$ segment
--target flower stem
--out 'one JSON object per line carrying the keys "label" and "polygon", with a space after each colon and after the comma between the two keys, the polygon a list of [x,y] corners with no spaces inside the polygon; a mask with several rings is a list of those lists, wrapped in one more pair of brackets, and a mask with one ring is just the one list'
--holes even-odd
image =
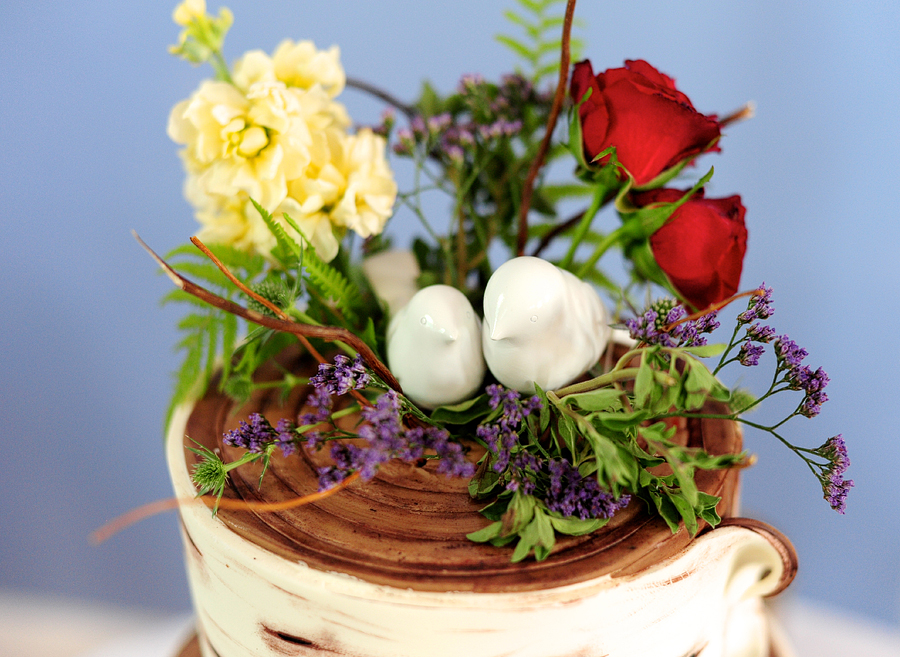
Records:
{"label": "flower stem", "polygon": [[558,266],[563,269],[569,269],[577,249],[583,241],[592,222],[603,203],[607,190],[605,185],[598,184],[595,189],[591,204],[582,216],[575,230],[568,250],[565,256]]}
{"label": "flower stem", "polygon": [[620,236],[624,233],[625,226],[622,226],[608,234],[602,239],[589,259],[584,263],[576,274],[578,277],[583,279],[591,269],[595,266],[597,262],[604,253],[619,240]]}
{"label": "flower stem", "polygon": [[553,133],[564,100],[569,73],[570,57],[570,38],[576,0],[567,0],[562,33],[559,77],[544,136],[537,154],[533,161],[526,178],[522,195],[522,200],[519,210],[519,222],[517,240],[517,256],[524,255],[528,234],[528,218],[535,181],[549,151]]}

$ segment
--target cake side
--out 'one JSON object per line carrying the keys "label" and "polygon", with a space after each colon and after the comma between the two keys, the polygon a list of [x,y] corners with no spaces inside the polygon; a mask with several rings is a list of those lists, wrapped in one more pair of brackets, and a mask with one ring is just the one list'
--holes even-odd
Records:
{"label": "cake side", "polygon": [[[375,583],[345,573],[314,567],[297,558],[286,558],[241,536],[200,502],[183,505],[181,511],[190,585],[196,606],[203,657],[259,657],[271,655],[351,655],[369,657],[457,657],[462,654],[478,657],[563,657],[569,655],[682,657],[686,655],[765,657],[768,653],[768,628],[760,597],[781,587],[785,571],[781,554],[763,534],[741,526],[727,526],[702,534],[683,549],[634,575],[600,574],[572,584],[503,592],[418,590]],[[188,407],[177,412],[167,442],[167,456],[177,496],[187,499],[193,491],[181,441],[191,413]]]}

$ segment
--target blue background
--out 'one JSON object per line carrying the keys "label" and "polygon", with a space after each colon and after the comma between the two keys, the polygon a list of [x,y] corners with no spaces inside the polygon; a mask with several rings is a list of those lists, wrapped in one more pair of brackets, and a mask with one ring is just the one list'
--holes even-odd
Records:
{"label": "blue background", "polygon": [[[170,389],[177,310],[157,306],[169,285],[128,233],[133,227],[160,253],[186,241],[197,226],[180,192],[183,176],[175,145],[164,135],[168,111],[211,73],[170,57],[165,48],[178,37],[170,3],[153,0],[71,2],[4,2],[0,8],[0,206],[4,223],[0,239],[0,345],[3,469],[0,503],[0,586],[175,611],[189,607],[174,513],[146,520],[99,547],[88,546],[87,533],[119,513],[170,494],[162,451],[162,420]],[[765,281],[776,289],[775,327],[808,348],[810,364],[828,369],[831,400],[816,421],[794,420],[786,434],[811,447],[842,431],[850,446],[855,481],[846,517],[832,513],[803,463],[765,435],[748,433],[747,444],[761,459],[744,477],[745,512],[774,524],[794,540],[802,566],[791,593],[893,624],[900,622],[900,523],[897,518],[894,386],[900,320],[897,211],[900,86],[900,5],[892,2],[582,2],[577,12],[586,25],[578,31],[597,70],[620,65],[625,58],[643,58],[673,76],[701,112],[726,114],[751,99],[758,105],[756,119],[728,128],[720,153],[701,160],[717,167],[708,195],[742,194],[751,231],[742,287]],[[427,76],[439,90],[450,91],[463,73],[481,72],[489,79],[509,70],[516,61],[492,36],[500,32],[517,33],[501,16],[513,2],[308,2],[232,0],[236,21],[225,47],[229,61],[251,47],[271,50],[285,37],[340,45],[345,70],[411,101]],[[358,122],[375,122],[383,106],[350,89],[341,98]]]}

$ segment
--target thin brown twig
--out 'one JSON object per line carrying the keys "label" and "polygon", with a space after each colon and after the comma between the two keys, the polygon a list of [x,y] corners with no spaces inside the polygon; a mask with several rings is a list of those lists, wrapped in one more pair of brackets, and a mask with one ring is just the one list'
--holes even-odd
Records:
{"label": "thin brown twig", "polygon": [[402,390],[397,380],[387,367],[364,341],[347,329],[339,327],[317,326],[269,317],[255,311],[243,307],[211,292],[180,275],[133,232],[136,239],[159,265],[178,288],[215,307],[251,322],[274,330],[290,333],[299,337],[317,338],[332,342],[342,342],[358,352],[369,367],[390,387],[398,392]]}
{"label": "thin brown twig", "polygon": [[198,249],[212,261],[227,278],[245,294],[261,304],[270,310],[284,320],[290,320],[288,315],[274,304],[253,291],[241,282],[209,249],[198,237],[193,236],[189,239]]}
{"label": "thin brown twig", "polygon": [[360,478],[360,472],[355,472],[332,488],[296,498],[279,502],[250,501],[230,498],[219,498],[216,503],[217,496],[209,495],[186,498],[169,498],[152,502],[133,509],[115,518],[90,534],[90,542],[94,545],[99,545],[118,533],[144,519],[184,505],[204,500],[208,507],[216,505],[222,509],[261,512],[275,512],[299,507],[328,497],[345,488]]}
{"label": "thin brown twig", "polygon": [[[199,238],[193,236],[189,240],[219,268],[222,273],[244,293],[263,305],[284,320],[290,321],[290,317],[281,309],[246,286],[221,262]],[[328,362],[309,341],[305,336],[295,335],[307,351],[320,363],[324,364]],[[359,403],[365,406],[372,405],[359,391],[354,389],[349,392]]]}
{"label": "thin brown twig", "polygon": [[561,223],[556,225],[542,237],[538,244],[532,252],[532,256],[537,257],[542,253],[544,249],[548,247],[554,238],[577,224],[585,214],[586,210],[580,212],[572,217]]}
{"label": "thin brown twig", "polygon": [[692,320],[705,316],[711,312],[716,311],[728,305],[739,298],[750,296],[760,296],[766,293],[764,289],[760,288],[747,291],[733,295],[722,301],[712,304],[706,308],[688,315],[677,321],[663,327],[662,331],[668,333],[672,328]]}
{"label": "thin brown twig", "polygon": [[755,104],[751,101],[723,118],[719,122],[720,126],[724,127],[731,124],[752,118],[755,114]]}
{"label": "thin brown twig", "polygon": [[564,101],[569,73],[570,55],[570,38],[576,0],[568,0],[564,19],[561,50],[559,80],[547,124],[546,131],[538,152],[530,168],[524,185],[521,205],[519,211],[519,223],[517,239],[517,255],[523,256],[528,234],[528,218],[535,180],[546,159],[558,117]]}
{"label": "thin brown twig", "polygon": [[386,102],[399,110],[411,120],[417,113],[415,108],[399,100],[388,92],[377,87],[365,81],[359,79],[348,77],[346,80],[346,86],[362,91],[378,98]]}

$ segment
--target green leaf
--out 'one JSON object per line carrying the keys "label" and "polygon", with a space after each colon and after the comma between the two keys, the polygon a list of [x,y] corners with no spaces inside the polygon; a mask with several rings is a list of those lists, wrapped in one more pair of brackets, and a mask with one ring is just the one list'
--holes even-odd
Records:
{"label": "green leaf", "polygon": [[610,388],[600,388],[589,392],[567,395],[564,399],[565,403],[570,404],[584,411],[599,411],[616,410],[621,408],[621,398],[623,393],[618,390]]}
{"label": "green leaf", "polygon": [[695,535],[698,529],[698,525],[697,518],[692,505],[680,495],[671,495],[668,497],[680,514],[684,522],[686,528],[691,535]]}
{"label": "green leaf", "polygon": [[555,543],[555,537],[552,525],[547,515],[540,509],[536,509],[532,519],[519,533],[519,541],[510,560],[514,563],[524,560],[533,550],[537,562],[547,558]]}
{"label": "green leaf", "polygon": [[559,517],[550,513],[550,522],[554,530],[562,534],[577,536],[589,534],[607,524],[608,519],[582,519],[570,517]]}
{"label": "green leaf", "polygon": [[687,347],[681,347],[680,350],[698,357],[703,358],[716,356],[722,353],[725,349],[727,345],[720,343],[719,343]]}
{"label": "green leaf", "polygon": [[489,542],[496,538],[500,537],[501,533],[502,523],[498,521],[491,524],[479,530],[467,534],[468,539],[474,542]]}
{"label": "green leaf", "polygon": [[494,37],[499,42],[507,47],[520,57],[526,61],[533,64],[537,58],[537,54],[524,44],[506,35],[498,35]]}
{"label": "green leaf", "polygon": [[431,421],[437,424],[441,424],[464,425],[489,414],[491,410],[487,395],[483,395],[452,405],[439,406],[431,412]]}

